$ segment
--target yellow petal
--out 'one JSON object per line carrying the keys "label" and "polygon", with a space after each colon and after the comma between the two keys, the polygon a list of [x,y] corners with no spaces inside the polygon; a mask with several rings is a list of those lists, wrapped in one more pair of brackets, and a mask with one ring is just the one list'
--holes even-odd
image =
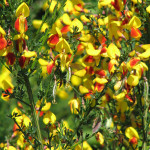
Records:
{"label": "yellow petal", "polygon": [[78,111],[80,111],[80,103],[79,99],[72,99],[67,103],[70,105],[70,109],[72,114],[78,114]]}
{"label": "yellow petal", "polygon": [[138,140],[139,138],[139,136],[137,131],[132,127],[128,127],[125,131],[125,134],[129,139],[133,139],[131,138],[136,137]]}
{"label": "yellow petal", "polygon": [[80,19],[84,22],[91,22],[90,19],[88,19],[85,15],[81,15]]}
{"label": "yellow petal", "polygon": [[145,50],[149,49],[150,48],[150,44],[144,44],[139,46]]}
{"label": "yellow petal", "polygon": [[67,13],[63,14],[62,19],[62,20],[64,24],[69,25],[71,24],[71,20],[68,14]]}
{"label": "yellow petal", "polygon": [[64,72],[66,67],[66,63],[67,55],[63,54],[60,54],[61,66],[61,71]]}
{"label": "yellow petal", "polygon": [[117,46],[112,43],[111,43],[108,48],[107,52],[108,56],[112,59],[114,58],[115,60],[116,56],[118,56],[120,57],[120,51],[117,47]]}
{"label": "yellow petal", "polygon": [[80,41],[86,42],[90,42],[94,40],[92,40],[93,37],[89,34],[87,33],[89,32],[84,32],[86,31],[82,32],[84,31],[81,32],[82,34],[81,38],[80,36]]}
{"label": "yellow petal", "polygon": [[138,28],[141,26],[141,22],[139,18],[135,16],[134,15],[130,21],[129,20],[128,26],[129,28],[133,27]]}
{"label": "yellow petal", "polygon": [[94,56],[98,56],[100,54],[101,50],[95,50],[95,48],[94,48],[92,43],[89,43],[87,46],[87,47],[86,51],[88,55]]}
{"label": "yellow petal", "polygon": [[38,61],[40,65],[45,66],[49,65],[48,64],[48,61],[45,60],[40,58]]}
{"label": "yellow petal", "polygon": [[150,13],[150,4],[146,9],[147,12]]}
{"label": "yellow petal", "polygon": [[70,53],[71,51],[70,46],[66,40],[64,39],[60,40],[56,45],[56,48],[55,48],[57,52],[60,52],[65,51],[65,53]]}
{"label": "yellow petal", "polygon": [[46,102],[46,104],[42,107],[41,111],[45,111],[44,112],[49,110],[51,106],[51,103],[50,102]]}
{"label": "yellow petal", "polygon": [[62,36],[62,34],[59,28],[57,26],[56,29],[55,29],[60,39]]}
{"label": "yellow petal", "polygon": [[137,56],[140,57],[142,59],[146,59],[150,57],[150,48],[146,50],[146,51],[139,55]]}
{"label": "yellow petal", "polygon": [[74,8],[72,2],[73,1],[67,0],[64,7],[64,11],[67,12],[71,12]]}
{"label": "yellow petal", "polygon": [[114,89],[115,91],[119,90],[122,84],[122,81],[117,81],[119,82],[116,82],[115,86],[114,84]]}
{"label": "yellow petal", "polygon": [[83,25],[76,17],[71,23],[70,28],[71,32],[73,32],[73,28],[77,27],[78,28],[77,32],[81,32],[82,28],[83,30]]}
{"label": "yellow petal", "polygon": [[6,33],[0,25],[0,34],[4,35],[5,37]]}
{"label": "yellow petal", "polygon": [[111,0],[99,0],[98,4],[98,8],[101,9],[101,7],[106,6],[110,4],[111,4]]}
{"label": "yellow petal", "polygon": [[80,93],[83,94],[89,93],[89,90],[85,87],[81,85],[80,84],[79,89]]}
{"label": "yellow petal", "polygon": [[29,127],[29,125],[31,122],[30,118],[24,114],[23,115],[23,124],[27,127]]}
{"label": "yellow petal", "polygon": [[[52,0],[51,5],[50,3],[50,8],[49,9],[50,13],[53,13],[55,6],[56,8],[57,3],[58,3],[57,10],[60,8],[60,3],[56,1],[54,0]],[[48,7],[49,7],[49,6],[48,5]]]}
{"label": "yellow petal", "polygon": [[103,135],[99,132],[97,132],[95,136],[96,136],[97,141],[102,145],[104,144],[104,139]]}
{"label": "yellow petal", "polygon": [[77,71],[73,74],[79,77],[81,77],[85,76],[86,72],[86,70],[84,69]]}
{"label": "yellow petal", "polygon": [[23,2],[23,3],[19,5],[16,11],[16,17],[20,17],[18,16],[23,15],[24,17],[28,17],[30,13],[30,12],[29,8],[25,2]]}
{"label": "yellow petal", "polygon": [[91,146],[86,142],[88,141],[84,141],[83,144],[83,150],[92,150]]}
{"label": "yellow petal", "polygon": [[115,95],[112,97],[118,101],[120,101],[124,100],[126,93],[126,91],[124,91],[119,94],[115,96]]}
{"label": "yellow petal", "polygon": [[18,34],[14,36],[14,40],[23,39],[21,38],[28,40],[28,36],[24,34]]}
{"label": "yellow petal", "polygon": [[34,57],[38,56],[37,55],[35,51],[29,51],[25,50],[22,52],[24,52],[22,56],[26,57],[27,58]]}
{"label": "yellow petal", "polygon": [[16,148],[12,146],[8,146],[10,147],[4,147],[4,150],[16,150]]}
{"label": "yellow petal", "polygon": [[127,80],[128,85],[133,86],[134,86],[138,85],[139,81],[139,77],[135,75],[130,75]]}
{"label": "yellow petal", "polygon": [[143,1],[141,0],[131,0],[134,4],[141,3]]}
{"label": "yellow petal", "polygon": [[82,83],[82,79],[80,77],[73,75],[71,77],[71,81],[72,85],[77,86],[78,86]]}
{"label": "yellow petal", "polygon": [[13,90],[14,85],[13,87],[12,81],[10,76],[10,72],[7,68],[3,66],[2,69],[2,73],[0,75],[0,88],[4,89],[2,90],[7,90],[8,88],[12,88]]}
{"label": "yellow petal", "polygon": [[102,78],[96,77],[93,81],[93,83],[98,82],[96,83],[103,84],[104,84],[108,82],[108,80],[104,78]]}
{"label": "yellow petal", "polygon": [[[33,20],[33,22],[32,23],[34,28],[39,29],[42,23],[42,20]],[[41,32],[45,32],[45,31],[48,27],[48,25],[49,24],[45,23],[42,25]]]}
{"label": "yellow petal", "polygon": [[55,113],[54,115],[51,111],[47,111],[43,118],[43,121],[46,125],[50,123],[53,124],[55,123],[56,119]]}
{"label": "yellow petal", "polygon": [[59,98],[63,100],[67,100],[67,99],[69,95],[68,94],[65,90],[61,89],[57,91],[57,94]]}

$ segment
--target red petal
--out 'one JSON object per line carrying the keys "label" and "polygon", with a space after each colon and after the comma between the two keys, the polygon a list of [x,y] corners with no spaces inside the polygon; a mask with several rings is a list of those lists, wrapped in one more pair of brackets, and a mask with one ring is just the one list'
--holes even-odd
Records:
{"label": "red petal", "polygon": [[0,37],[0,50],[4,49],[7,45],[7,43],[6,39],[2,37],[1,39]]}
{"label": "red petal", "polygon": [[111,72],[111,70],[114,64],[111,63],[111,60],[108,64],[108,71]]}
{"label": "red petal", "polygon": [[65,34],[70,31],[70,25],[66,25],[61,29],[61,33],[64,34]]}
{"label": "red petal", "polygon": [[24,68],[26,59],[26,57],[22,56],[19,58],[19,64],[21,68]]}
{"label": "red petal", "polygon": [[93,67],[89,66],[88,66],[86,67],[85,68],[85,69],[87,73],[88,74],[92,74],[90,75],[94,74],[94,70]]}
{"label": "red petal", "polygon": [[134,58],[130,60],[130,66],[133,67],[140,61],[140,59]]}
{"label": "red petal", "polygon": [[54,66],[54,64],[50,64],[50,62],[47,66],[47,70],[48,74],[51,74],[52,70]]}
{"label": "red petal", "polygon": [[10,65],[13,65],[16,59],[15,55],[13,54],[15,53],[9,52],[6,57],[8,59],[7,63]]}
{"label": "red petal", "polygon": [[101,92],[104,88],[104,84],[95,83],[94,91],[95,90],[99,92]]}
{"label": "red petal", "polygon": [[134,136],[130,141],[130,143],[135,144],[137,144],[137,140]]}
{"label": "red petal", "polygon": [[48,43],[55,45],[59,42],[59,38],[58,34],[55,34],[49,37],[51,38],[48,39]]}
{"label": "red petal", "polygon": [[27,20],[25,18],[25,23],[24,21],[25,27],[25,33],[28,29]]}
{"label": "red petal", "polygon": [[92,57],[94,56],[87,56],[84,61],[88,63],[92,63],[96,60]]}
{"label": "red petal", "polygon": [[100,54],[106,53],[107,51],[107,50],[104,46],[101,50]]}
{"label": "red petal", "polygon": [[142,35],[139,29],[138,29],[134,27],[131,28],[131,34],[130,32],[131,37],[136,38],[140,38]]}
{"label": "red petal", "polygon": [[119,2],[118,1],[120,0],[115,0],[115,2],[111,2],[111,3],[118,12],[120,9]]}
{"label": "red petal", "polygon": [[101,69],[94,72],[99,75],[101,77],[102,77],[106,76],[106,72],[103,70]]}
{"label": "red petal", "polygon": [[15,29],[19,32],[20,32],[19,23],[19,18],[17,18],[17,20],[15,22]]}

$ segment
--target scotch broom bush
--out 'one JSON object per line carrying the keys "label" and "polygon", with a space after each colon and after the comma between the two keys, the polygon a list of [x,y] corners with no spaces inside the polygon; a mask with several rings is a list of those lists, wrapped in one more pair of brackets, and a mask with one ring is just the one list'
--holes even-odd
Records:
{"label": "scotch broom bush", "polygon": [[150,2],[145,0],[99,0],[94,2],[90,1],[76,0],[46,0],[42,1],[26,0],[11,1],[3,0],[0,3],[0,66],[1,109],[0,114],[3,121],[0,129],[1,141],[0,148],[6,150],[59,150],[72,149],[76,150],[115,149],[121,150],[126,149],[137,150],[139,149],[146,150],[150,148],[150,113],[149,109],[150,103],[149,87],[150,77],[149,69],[150,65],[150,14]]}

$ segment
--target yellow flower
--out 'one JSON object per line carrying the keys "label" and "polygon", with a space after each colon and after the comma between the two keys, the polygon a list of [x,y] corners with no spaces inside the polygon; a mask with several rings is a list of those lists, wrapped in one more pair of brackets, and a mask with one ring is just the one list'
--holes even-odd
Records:
{"label": "yellow flower", "polygon": [[133,16],[127,25],[127,29],[131,29],[132,27],[137,28],[141,27],[141,22],[139,18],[135,16]]}
{"label": "yellow flower", "polygon": [[95,48],[94,48],[92,43],[89,43],[87,46],[86,50],[87,54],[92,56],[96,56],[100,55],[101,50],[95,50]]}
{"label": "yellow flower", "polygon": [[115,59],[116,57],[120,57],[120,51],[115,44],[111,43],[108,48],[107,52],[108,56],[112,59]]}
{"label": "yellow flower", "polygon": [[73,32],[73,28],[77,27],[78,28],[77,32],[81,32],[83,28],[83,24],[76,18],[71,22],[70,27],[70,31]]}
{"label": "yellow flower", "polygon": [[50,8],[47,2],[45,4],[44,2],[43,9],[43,10],[47,10],[45,9],[49,8],[50,13],[53,13],[55,6],[56,8],[57,2],[58,4],[57,10],[58,9],[60,8],[60,3],[55,0],[49,0],[51,4],[50,3]]}
{"label": "yellow flower", "polygon": [[129,127],[125,130],[125,134],[129,139],[130,143],[135,144],[137,144],[139,137],[138,133],[133,127]]}
{"label": "yellow flower", "polygon": [[71,82],[73,86],[78,86],[82,83],[82,79],[80,77],[73,75],[71,77]]}
{"label": "yellow flower", "polygon": [[53,124],[54,124],[56,120],[56,118],[55,114],[50,111],[47,111],[43,118],[43,121],[46,125],[50,123]]}
{"label": "yellow flower", "polygon": [[[33,22],[32,23],[34,28],[39,29],[42,23],[42,20],[33,20]],[[45,32],[45,30],[49,27],[47,23],[43,23],[42,27],[41,28],[41,32]]]}
{"label": "yellow flower", "polygon": [[2,71],[0,75],[0,89],[1,87],[4,91],[10,88],[13,89],[14,85],[13,87],[12,81],[10,75],[11,74],[9,70],[5,67],[3,65],[2,70]]}
{"label": "yellow flower", "polygon": [[12,146],[8,146],[3,148],[5,149],[3,150],[16,150],[16,148]]}
{"label": "yellow flower", "polygon": [[25,2],[23,2],[23,3],[19,5],[16,11],[16,17],[20,17],[18,16],[23,15],[24,17],[28,17],[30,13],[30,12],[29,8]]}
{"label": "yellow flower", "polygon": [[100,144],[101,145],[105,144],[104,143],[104,139],[103,135],[99,132],[97,132],[95,136],[96,136],[97,143],[98,141]]}
{"label": "yellow flower", "polygon": [[98,82],[96,83],[103,84],[104,84],[108,82],[108,80],[104,78],[102,78],[96,77],[93,81],[93,83]]}
{"label": "yellow flower", "polygon": [[68,103],[70,105],[70,109],[72,114],[78,114],[78,113],[80,110],[80,103],[79,99],[76,99],[75,98],[71,99]]}
{"label": "yellow flower", "polygon": [[150,13],[150,4],[146,9],[147,12]]}
{"label": "yellow flower", "polygon": [[127,81],[128,85],[133,86],[137,86],[139,82],[139,77],[135,75],[132,75],[132,74],[128,77]]}
{"label": "yellow flower", "polygon": [[98,8],[101,9],[101,7],[106,6],[110,4],[111,4],[111,0],[99,0],[98,4]]}

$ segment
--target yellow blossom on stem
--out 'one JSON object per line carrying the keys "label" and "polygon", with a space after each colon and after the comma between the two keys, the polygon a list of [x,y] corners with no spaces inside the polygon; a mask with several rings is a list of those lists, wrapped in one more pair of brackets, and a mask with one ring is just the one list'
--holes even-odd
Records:
{"label": "yellow blossom on stem", "polygon": [[56,118],[55,114],[50,111],[47,111],[44,116],[43,119],[44,124],[47,124],[45,125],[50,124],[48,123],[54,124],[56,120]]}
{"label": "yellow blossom on stem", "polygon": [[71,99],[68,103],[70,105],[70,109],[72,114],[78,114],[80,110],[80,103],[79,99],[76,99],[75,98]]}
{"label": "yellow blossom on stem", "polygon": [[99,132],[97,132],[95,136],[98,143],[99,141],[100,145],[103,145],[104,143],[104,139],[103,135]]}
{"label": "yellow blossom on stem", "polygon": [[131,144],[137,144],[138,142],[139,136],[137,131],[132,127],[128,127],[125,131],[125,135],[128,137]]}

